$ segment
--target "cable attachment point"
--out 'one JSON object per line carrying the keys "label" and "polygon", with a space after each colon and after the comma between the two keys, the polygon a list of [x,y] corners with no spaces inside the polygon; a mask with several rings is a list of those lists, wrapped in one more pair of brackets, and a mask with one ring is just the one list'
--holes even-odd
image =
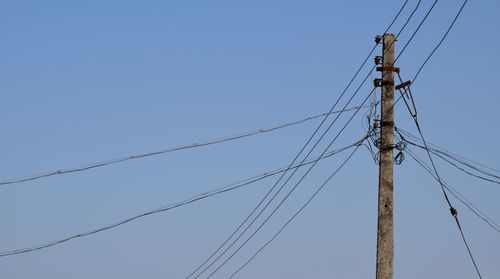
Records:
{"label": "cable attachment point", "polygon": [[394,72],[399,74],[400,72],[400,68],[396,67],[382,66],[380,67],[376,67],[376,70],[380,72]]}
{"label": "cable attachment point", "polygon": [[450,207],[450,211],[452,216],[455,217],[457,217],[458,213],[457,209],[453,208],[455,207]]}
{"label": "cable attachment point", "polygon": [[[415,118],[417,117],[417,112],[410,86],[413,82],[410,80],[403,82],[402,81],[401,77],[398,72],[399,79],[402,83],[398,84],[400,85],[395,86],[395,90],[397,90],[400,92],[401,96],[403,99],[408,110],[414,119]],[[411,102],[411,108],[409,102]]]}
{"label": "cable attachment point", "polygon": [[410,86],[412,82],[410,81],[412,80],[407,80],[409,81],[406,81],[396,86],[395,85],[395,90],[399,90],[407,87]]}
{"label": "cable attachment point", "polygon": [[379,87],[389,85],[389,86],[393,86],[394,84],[394,82],[387,80],[383,80],[385,81],[381,80],[383,79],[377,78],[373,80],[373,83],[375,87]]}
{"label": "cable attachment point", "polygon": [[375,64],[375,65],[379,65],[382,64],[382,56],[375,56],[374,60]]}
{"label": "cable attachment point", "polygon": [[375,43],[378,45],[382,40],[383,39],[382,36],[378,35],[375,37]]}

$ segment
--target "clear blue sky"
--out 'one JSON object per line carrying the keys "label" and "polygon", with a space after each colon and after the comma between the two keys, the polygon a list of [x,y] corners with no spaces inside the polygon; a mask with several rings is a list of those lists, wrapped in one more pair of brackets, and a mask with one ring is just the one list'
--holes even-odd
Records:
{"label": "clear blue sky", "polygon": [[[373,37],[383,31],[403,1],[23,1],[3,1],[0,5],[0,119],[2,134],[1,179],[118,157],[198,141],[272,125],[327,111],[373,44]],[[0,188],[1,251],[39,244],[110,223],[145,210],[155,208],[289,163],[318,123],[312,123],[228,144],[133,161],[99,169]],[[257,202],[275,179],[269,179],[243,189],[140,220],[107,232],[37,252],[0,259],[0,278],[17,278],[183,278],[227,236]],[[413,86],[420,120],[429,141],[497,168],[500,164],[498,141],[500,54],[498,1],[471,1],[467,6],[452,33]],[[375,269],[377,170],[367,151],[363,149],[315,201],[238,278],[373,278]],[[395,166],[395,278],[475,278],[475,273],[437,184],[408,157],[402,166]],[[462,1],[441,1],[397,65],[408,80],[445,31]],[[467,237],[485,278],[497,278],[500,273],[500,236],[455,201]],[[215,278],[225,278],[280,226],[344,157],[340,156],[318,166],[276,218]],[[499,223],[500,221],[500,186],[472,179],[440,162],[441,175]],[[355,141],[364,133],[359,117],[339,140],[337,146]],[[401,104],[397,108],[397,125],[413,131],[413,124]],[[413,30],[432,1],[424,0],[408,30]],[[406,31],[397,43],[399,48],[410,36]],[[399,20],[393,32],[403,23]]]}

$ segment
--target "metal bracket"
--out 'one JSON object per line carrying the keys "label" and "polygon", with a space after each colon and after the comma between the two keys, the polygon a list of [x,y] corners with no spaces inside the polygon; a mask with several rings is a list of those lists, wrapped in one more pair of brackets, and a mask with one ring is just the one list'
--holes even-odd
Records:
{"label": "metal bracket", "polygon": [[394,85],[394,82],[386,80],[378,79],[374,79],[374,85],[375,87],[379,87],[389,85]]}
{"label": "metal bracket", "polygon": [[377,71],[386,72],[395,72],[399,74],[400,73],[400,69],[397,67],[386,67],[382,66],[384,67],[377,67],[376,69]]}
{"label": "metal bracket", "polygon": [[409,80],[407,81],[406,81],[400,84],[395,87],[396,90],[399,90],[408,86],[411,85],[412,82]]}
{"label": "metal bracket", "polygon": [[381,121],[381,127],[387,126],[388,127],[394,127],[394,121]]}

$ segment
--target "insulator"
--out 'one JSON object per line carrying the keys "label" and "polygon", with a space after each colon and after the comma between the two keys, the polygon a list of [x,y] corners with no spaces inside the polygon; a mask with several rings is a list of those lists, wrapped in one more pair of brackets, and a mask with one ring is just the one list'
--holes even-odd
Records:
{"label": "insulator", "polygon": [[378,65],[382,64],[382,57],[380,56],[375,56],[374,61],[376,65]]}
{"label": "insulator", "polygon": [[377,78],[376,80],[375,78],[373,82],[375,87],[381,87],[382,81],[382,79]]}
{"label": "insulator", "polygon": [[375,41],[377,45],[382,41],[382,36],[378,35],[375,37]]}

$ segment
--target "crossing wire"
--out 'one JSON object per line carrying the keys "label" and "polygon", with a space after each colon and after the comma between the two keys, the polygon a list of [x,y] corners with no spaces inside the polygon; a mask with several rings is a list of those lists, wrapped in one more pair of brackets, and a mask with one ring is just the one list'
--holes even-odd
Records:
{"label": "crossing wire", "polygon": [[[405,45],[400,53],[395,60],[395,62],[396,62],[407,48],[410,43],[414,38],[417,33],[420,29],[436,5],[438,1],[439,0],[435,0],[430,8],[415,30],[410,38]],[[465,242],[465,238],[462,232],[462,237],[464,240]],[[418,8],[419,3],[418,3],[416,8]],[[398,35],[397,34],[396,38],[399,36],[399,32]],[[393,104],[393,105],[394,106],[396,103]],[[458,224],[460,228],[460,224]],[[470,248],[468,251],[470,252]],[[414,12],[416,10],[415,8]],[[470,253],[469,253],[470,255],[472,254]],[[412,14],[413,15],[414,11]],[[468,244],[467,247],[468,249]]]}
{"label": "crossing wire", "polygon": [[[459,10],[455,16],[452,22],[447,29],[447,30],[442,37],[438,43],[431,52],[426,58],[419,68],[411,81],[412,81],[413,84],[417,78],[418,77],[425,66],[435,53],[441,46],[444,41],[447,37],[457,21],[461,14],[464,8],[468,2],[468,0],[465,0],[462,4]],[[402,93],[396,100],[393,105],[394,106],[397,104],[404,95]],[[431,8],[431,9],[434,7],[438,0],[436,0],[433,4]],[[398,56],[395,61],[397,61],[399,57],[400,56]],[[411,38],[415,37],[414,36],[413,34]],[[420,28],[420,24],[417,29]],[[427,17],[428,13],[426,16]],[[410,91],[410,86],[409,89]]]}
{"label": "crossing wire", "polygon": [[[255,236],[257,232],[261,230],[262,228],[270,219],[284,203],[297,188],[300,184],[315,166],[318,162],[314,162],[308,169],[301,177],[298,181],[275,208],[268,216],[246,240],[225,260],[206,278],[209,279],[237,253]],[[325,149],[322,154],[328,149],[329,149],[342,133],[345,129],[350,123],[359,111],[358,109],[348,120],[347,122],[337,134]],[[369,99],[374,90],[372,90],[363,101],[363,104]],[[363,140],[369,137],[367,134]],[[244,235],[242,233],[240,236]],[[231,243],[234,244],[235,242]]]}
{"label": "crossing wire", "polygon": [[[282,175],[273,186],[261,200],[258,204],[252,211],[244,220],[233,232],[215,251],[210,254],[208,258],[204,261],[193,271],[184,279],[187,279],[194,275],[197,272],[220,251],[230,240],[244,225],[258,209],[272,192],[284,176],[286,173],[285,171]],[[331,109],[332,110],[334,109],[350,87],[363,68],[366,63],[373,53],[376,48],[378,44],[377,44],[372,47],[369,53],[363,61],[338,98],[335,102]],[[307,146],[315,136],[324,123],[328,119],[328,114],[316,129],[311,136],[306,142],[299,152],[293,160],[291,165],[298,159]],[[384,33],[388,31],[392,26],[397,19],[408,2],[408,0],[406,0],[392,21],[389,25]],[[202,273],[201,273],[194,278],[198,278]],[[368,75],[363,82],[364,83],[369,75]]]}
{"label": "crossing wire", "polygon": [[[403,54],[407,47],[411,42],[414,38],[416,34],[420,29],[420,28],[426,20],[431,12],[434,8],[438,1],[439,0],[436,0],[431,7],[427,12],[425,16],[421,21],[416,29],[413,33],[409,40],[408,40],[400,54],[399,53],[398,58]],[[403,26],[396,36],[396,40],[402,32],[406,26],[408,22],[414,14],[416,10],[417,10],[420,3],[418,3],[405,24]],[[228,261],[235,253],[233,253],[224,263]],[[261,228],[259,227],[256,232],[249,237],[251,237]],[[366,79],[370,75],[367,75],[367,76],[363,82],[367,80]],[[372,72],[375,67],[375,65],[372,69]],[[242,246],[238,249],[238,250],[242,248]],[[266,218],[266,222],[269,218],[269,216],[267,220]],[[221,266],[219,266],[218,270]],[[248,242],[249,238],[247,241]]]}
{"label": "crossing wire", "polygon": [[231,279],[236,275],[250,263],[252,262],[254,258],[258,256],[270,243],[274,241],[283,230],[303,211],[317,195],[330,181],[346,164],[352,157],[361,145],[361,144],[357,146],[342,163],[322,184],[306,202],[300,209],[296,211],[278,231],[260,248],[253,254],[249,260],[248,260],[232,274],[229,278]]}
{"label": "crossing wire", "polygon": [[[479,278],[482,278],[481,274],[472,253],[468,243],[465,237],[462,227],[460,223],[456,209],[453,207],[451,202],[445,189],[444,183],[442,181],[428,146],[420,125],[418,119],[417,115],[411,115],[414,121],[418,132],[422,141],[426,152],[431,163],[432,168],[440,185],[443,195],[450,209],[450,211],[455,221],[467,250],[471,260],[475,268]],[[412,114],[412,113],[409,109],[409,113]],[[415,107],[415,104],[412,105]],[[413,97],[412,100],[413,102]]]}
{"label": "crossing wire", "polygon": [[[437,169],[426,141],[424,137],[416,114],[414,115],[408,107],[409,114],[411,114],[416,126],[421,139],[423,143],[428,157],[431,163],[432,168],[435,174],[440,186],[444,197],[447,203],[450,208],[451,213],[454,218],[456,224],[461,236],[470,258],[478,275],[479,278],[483,278],[474,258],[468,243],[466,239],[455,208],[452,205],[445,189],[445,186],[441,178]],[[421,71],[425,65],[436,51],[441,45],[444,40],[452,29],[460,15],[468,0],[465,0],[456,15],[454,19],[440,41],[429,55],[417,72],[417,73],[413,79],[413,84],[416,78]],[[405,95],[402,94],[394,104]],[[414,107],[416,105],[413,103]]]}
{"label": "crossing wire", "polygon": [[424,62],[420,67],[415,75],[413,79],[413,83],[415,81],[424,67],[437,50],[441,45],[444,41],[454,26],[459,17],[468,1],[469,0],[465,0],[462,4],[458,12],[454,18],[452,22],[443,36],[439,42],[432,51],[427,57]]}
{"label": "crossing wire", "polygon": [[[198,278],[204,272],[214,264],[217,260],[221,258],[226,251],[231,248],[234,244],[248,229],[263,212],[274,198],[283,188],[291,177],[296,171],[295,169],[294,171],[285,183],[281,187],[275,195],[271,199],[261,211],[245,229],[238,237],[238,238],[231,243],[229,247],[226,248],[222,254],[218,256],[215,260],[199,273],[195,278]],[[253,213],[267,197],[267,194],[264,198],[254,210],[237,229],[237,230],[233,232],[229,238],[227,238],[225,242],[206,260],[202,265],[198,266],[197,270],[198,270],[214,256],[217,252],[221,250],[224,245],[229,241],[231,237],[235,235],[236,233],[243,225]],[[362,82],[361,84],[351,97],[346,106],[358,92],[363,85],[371,74],[371,72],[375,69],[375,65]],[[310,152],[314,149],[319,142],[328,131],[338,118],[339,116],[338,114],[337,116],[327,129],[313,147]],[[257,233],[272,215],[276,212],[277,208],[271,214],[264,222],[250,237],[250,238]],[[406,22],[398,33],[397,37],[400,35],[407,25]],[[417,6],[411,14],[407,21],[407,22],[413,17],[414,13],[418,8],[418,4]],[[297,183],[285,199],[292,193],[298,185]],[[224,263],[225,263],[236,253],[235,251]],[[193,271],[187,278],[194,274],[196,271]],[[237,249],[238,252],[242,247],[244,244]],[[216,272],[214,272],[207,278],[209,278]],[[218,271],[223,264],[217,268]],[[274,189],[274,185],[273,187],[269,193]],[[285,200],[282,200],[281,205]],[[300,181],[305,177],[304,175]],[[363,103],[366,102],[366,98]],[[245,242],[246,244],[249,239]],[[424,22],[425,20],[427,18],[424,18]],[[343,97],[341,95],[339,98]],[[306,155],[306,159],[307,157],[309,155]],[[370,96],[369,94],[367,98]],[[348,121],[352,120],[352,118]],[[322,122],[320,126],[323,124]],[[366,63],[366,58],[365,61]]]}

